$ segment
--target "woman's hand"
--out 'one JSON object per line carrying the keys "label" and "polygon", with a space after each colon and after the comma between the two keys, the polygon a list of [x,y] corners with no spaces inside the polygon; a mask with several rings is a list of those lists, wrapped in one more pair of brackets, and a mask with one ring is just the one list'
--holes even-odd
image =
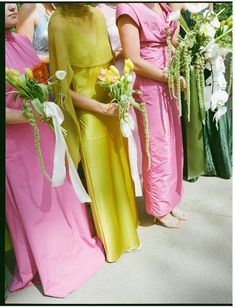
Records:
{"label": "woman's hand", "polygon": [[117,103],[116,103],[110,102],[112,103],[104,104],[104,113],[103,113],[104,115],[113,116],[118,116],[119,114],[119,107]]}
{"label": "woman's hand", "polygon": [[36,123],[40,122],[44,120],[40,114],[41,113],[39,113],[35,110],[36,109],[32,107],[32,113],[35,119]]}

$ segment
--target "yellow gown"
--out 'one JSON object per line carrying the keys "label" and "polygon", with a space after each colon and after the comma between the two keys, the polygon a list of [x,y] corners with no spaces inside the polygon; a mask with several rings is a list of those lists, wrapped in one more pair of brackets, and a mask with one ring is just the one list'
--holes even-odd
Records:
{"label": "yellow gown", "polygon": [[92,200],[91,208],[97,234],[103,243],[105,249],[107,261],[112,262],[117,260],[123,252],[138,248],[139,244],[137,229],[139,223],[135,200],[133,183],[131,177],[127,151],[125,142],[120,132],[119,119],[76,108],[74,108],[68,90],[71,87],[80,94],[104,103],[110,102],[107,90],[97,85],[97,78],[101,68],[109,67],[112,60],[112,54],[104,17],[101,12],[90,6],[84,6],[86,11],[79,11],[79,4],[78,9],[68,16],[61,7],[57,8],[50,20],[49,27],[49,46],[50,68],[52,75],[57,70],[65,70],[67,74],[66,79],[61,82],[63,89],[66,94],[65,106],[63,110],[65,117],[64,128],[68,130],[67,144],[76,167],[81,157],[87,183],[89,194]]}

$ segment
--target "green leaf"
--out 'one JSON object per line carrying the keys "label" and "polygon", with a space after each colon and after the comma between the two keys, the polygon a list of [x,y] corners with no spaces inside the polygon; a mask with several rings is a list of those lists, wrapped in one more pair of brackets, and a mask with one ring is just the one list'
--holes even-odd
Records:
{"label": "green leaf", "polygon": [[21,86],[26,86],[26,79],[24,74],[21,74],[18,78],[19,81]]}
{"label": "green leaf", "polygon": [[34,98],[36,99],[31,100],[31,102],[36,111],[45,119],[46,119],[46,117],[43,106],[42,105],[38,98]]}
{"label": "green leaf", "polygon": [[185,32],[188,33],[190,32],[190,29],[187,24],[185,20],[181,14],[179,21],[180,21],[180,24]]}
{"label": "green leaf", "polygon": [[16,102],[17,97],[21,94],[17,93],[15,96],[14,94],[13,101],[15,104]]}
{"label": "green leaf", "polygon": [[49,95],[47,85],[43,84],[35,84],[34,89],[39,92],[41,96],[43,101],[40,102],[43,102],[48,100],[48,98]]}

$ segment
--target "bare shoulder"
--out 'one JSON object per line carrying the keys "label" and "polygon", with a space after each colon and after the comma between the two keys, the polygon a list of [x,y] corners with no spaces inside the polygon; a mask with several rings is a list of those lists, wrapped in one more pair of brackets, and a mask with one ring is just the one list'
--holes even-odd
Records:
{"label": "bare shoulder", "polygon": [[37,4],[35,3],[24,3],[20,8],[19,12],[31,13],[37,10]]}
{"label": "bare shoulder", "polygon": [[31,15],[32,16],[33,16],[37,17],[38,13],[37,12],[37,4],[35,3],[24,3],[21,7],[20,6],[19,15],[27,17]]}
{"label": "bare shoulder", "polygon": [[39,21],[39,11],[38,4],[36,3],[24,3],[21,7],[19,11],[18,22],[18,27],[20,27],[22,23],[24,23],[26,20],[32,24],[37,25]]}

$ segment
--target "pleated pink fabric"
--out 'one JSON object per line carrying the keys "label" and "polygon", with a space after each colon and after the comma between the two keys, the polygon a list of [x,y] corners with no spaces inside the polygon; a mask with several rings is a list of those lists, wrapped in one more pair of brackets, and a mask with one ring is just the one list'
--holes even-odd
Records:
{"label": "pleated pink fabric", "polygon": [[[41,282],[45,296],[63,297],[80,286],[97,271],[104,261],[103,251],[100,241],[95,237],[91,236],[86,213],[85,205],[80,203],[74,191],[68,175],[62,187],[53,188],[50,183],[43,175],[40,169],[34,143],[33,128],[28,124],[6,125],[6,215],[16,258],[16,271],[10,286],[10,291],[16,291],[37,282]],[[23,72],[25,67],[32,68],[39,60],[28,38],[6,31],[6,66]],[[42,151],[45,165],[50,175],[52,175],[55,135],[45,123],[39,124]],[[6,98],[6,106],[13,109],[21,109],[19,99],[14,105],[13,96],[9,94]],[[9,85],[6,90],[10,90]]]}
{"label": "pleated pink fabric", "polygon": [[[148,161],[145,152],[145,143],[144,124],[142,114],[138,111],[136,111],[142,150],[142,160],[143,176],[144,194],[146,207],[146,211],[150,214],[158,217],[166,215],[174,209],[181,200],[182,192],[183,168],[183,155],[181,125],[178,110],[177,102],[169,97],[168,88],[167,84],[148,79],[137,74],[134,86],[134,88],[142,91],[143,95],[143,101],[146,103],[149,123],[151,166],[148,171]],[[171,11],[167,4],[160,3],[163,12],[158,14],[143,4],[141,3],[124,3],[117,6],[116,19],[125,14],[132,18],[138,27],[140,36],[140,51],[141,57],[161,69],[165,68],[167,64],[167,56],[166,33],[165,29],[167,16]],[[171,34],[176,30],[176,23],[171,21],[170,26]]]}

